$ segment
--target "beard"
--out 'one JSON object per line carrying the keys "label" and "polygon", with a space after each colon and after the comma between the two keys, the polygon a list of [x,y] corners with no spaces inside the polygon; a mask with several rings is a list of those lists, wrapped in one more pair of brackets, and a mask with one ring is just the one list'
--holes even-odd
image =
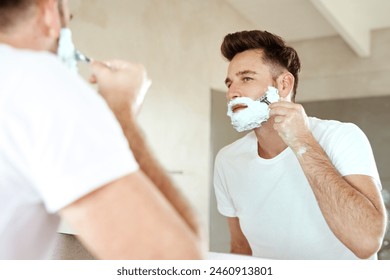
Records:
{"label": "beard", "polygon": [[[268,120],[269,116],[269,104],[275,102],[279,100],[278,90],[273,87],[268,87],[268,89],[262,97],[258,100],[254,100],[250,98],[246,97],[238,97],[232,100],[228,104],[228,110],[227,114],[231,119],[231,123],[234,128],[239,132],[251,130],[260,127],[262,123]],[[241,105],[247,107],[233,113],[233,107],[237,105]]]}

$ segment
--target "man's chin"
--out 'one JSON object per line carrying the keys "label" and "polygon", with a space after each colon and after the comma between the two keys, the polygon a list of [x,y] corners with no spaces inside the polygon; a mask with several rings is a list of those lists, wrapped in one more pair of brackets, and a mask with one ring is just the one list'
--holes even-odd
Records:
{"label": "man's chin", "polygon": [[233,128],[238,132],[247,132],[258,129],[260,128],[262,124],[256,123],[250,123],[252,124],[242,125],[238,125],[232,124]]}

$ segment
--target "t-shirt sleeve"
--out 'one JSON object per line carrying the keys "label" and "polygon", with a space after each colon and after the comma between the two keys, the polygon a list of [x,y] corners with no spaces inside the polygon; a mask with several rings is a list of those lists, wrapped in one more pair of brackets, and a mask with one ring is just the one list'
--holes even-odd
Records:
{"label": "t-shirt sleeve", "polygon": [[25,170],[25,174],[36,190],[49,212],[55,212],[92,191],[112,181],[138,170],[138,165],[133,156],[119,124],[103,99],[79,77],[66,69],[53,57],[43,56],[42,65],[37,65],[34,73],[24,73],[15,95],[8,100],[9,108],[10,127],[18,152],[18,164]]}
{"label": "t-shirt sleeve", "polygon": [[230,217],[236,217],[236,211],[232,199],[231,195],[229,193],[223,167],[223,161],[222,157],[219,152],[215,159],[214,170],[214,187],[217,203],[217,208],[220,213],[225,216]]}
{"label": "t-shirt sleeve", "polygon": [[380,189],[382,188],[378,171],[371,146],[367,137],[359,127],[351,123],[347,123],[336,129],[335,135],[330,143],[328,155],[336,168],[342,176],[353,175],[366,175],[375,179]]}

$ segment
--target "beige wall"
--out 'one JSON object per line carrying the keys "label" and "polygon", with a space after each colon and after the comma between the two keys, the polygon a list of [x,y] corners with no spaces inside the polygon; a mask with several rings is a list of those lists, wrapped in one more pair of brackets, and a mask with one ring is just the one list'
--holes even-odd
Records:
{"label": "beige wall", "polygon": [[301,101],[325,100],[334,99],[390,95],[390,28],[382,29],[372,32],[371,51],[371,56],[367,58],[359,58],[349,46],[338,36],[292,43],[300,55],[302,62],[302,68],[301,79],[297,99]]}

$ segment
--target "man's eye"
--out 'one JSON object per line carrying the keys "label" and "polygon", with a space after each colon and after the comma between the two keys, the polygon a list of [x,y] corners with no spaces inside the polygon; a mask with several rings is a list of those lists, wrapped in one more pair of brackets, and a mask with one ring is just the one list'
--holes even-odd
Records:
{"label": "man's eye", "polygon": [[243,77],[243,81],[248,82],[246,81],[254,80],[250,77]]}

